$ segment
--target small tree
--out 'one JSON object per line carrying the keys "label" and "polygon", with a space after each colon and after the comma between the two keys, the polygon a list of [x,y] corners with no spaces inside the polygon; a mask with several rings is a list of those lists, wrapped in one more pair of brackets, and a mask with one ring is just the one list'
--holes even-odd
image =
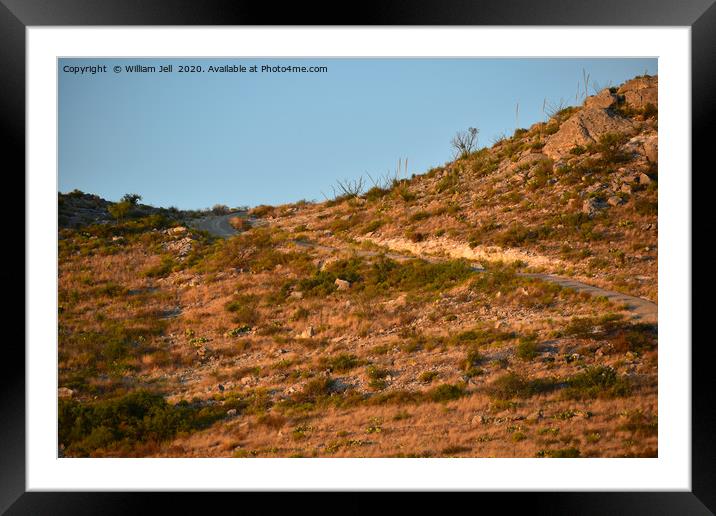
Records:
{"label": "small tree", "polygon": [[451,143],[456,152],[455,155],[455,159],[468,157],[475,149],[477,142],[479,131],[477,128],[471,127],[465,131],[461,131],[456,134],[451,141]]}
{"label": "small tree", "polygon": [[131,206],[136,206],[138,202],[142,199],[142,196],[138,194],[134,193],[129,193],[127,194],[126,194],[122,197],[121,202],[125,202],[129,204]]}
{"label": "small tree", "polygon": [[225,215],[229,213],[230,211],[228,206],[221,204],[216,204],[211,208],[211,212],[215,215]]}
{"label": "small tree", "polygon": [[108,210],[111,216],[120,222],[124,219],[129,212],[133,205],[127,200],[123,200],[108,207]]}

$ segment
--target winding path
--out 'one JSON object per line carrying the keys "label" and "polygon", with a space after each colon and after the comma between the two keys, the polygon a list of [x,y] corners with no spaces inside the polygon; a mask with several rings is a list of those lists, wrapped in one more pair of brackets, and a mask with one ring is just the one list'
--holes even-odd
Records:
{"label": "winding path", "polygon": [[[658,305],[649,300],[601,288],[581,282],[571,278],[544,273],[518,273],[524,277],[535,278],[557,284],[563,287],[594,296],[604,297],[615,303],[624,305],[636,320],[649,323],[656,323],[658,319]],[[236,216],[245,216],[246,212],[236,212],[227,215],[215,216],[208,216],[194,221],[190,224],[197,229],[205,230],[217,236],[227,238],[238,233],[229,223],[229,219]],[[379,254],[384,254],[389,258],[397,260],[413,259],[415,256],[392,253],[379,253],[374,251],[360,250],[354,250],[358,254],[364,256],[375,256]],[[336,252],[339,248],[302,241],[295,241],[296,246],[315,248]],[[434,257],[420,257],[432,263],[440,260]],[[477,271],[485,271],[480,267],[474,265],[473,269]]]}

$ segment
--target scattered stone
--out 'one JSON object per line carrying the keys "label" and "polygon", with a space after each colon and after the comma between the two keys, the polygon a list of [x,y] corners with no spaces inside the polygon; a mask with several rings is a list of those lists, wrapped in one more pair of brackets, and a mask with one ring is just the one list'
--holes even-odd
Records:
{"label": "scattered stone", "polygon": [[544,419],[544,415],[543,410],[540,409],[540,410],[532,414],[528,417],[528,419],[533,421],[538,422],[542,421]]}
{"label": "scattered stone", "polygon": [[339,279],[341,278],[336,278],[334,283],[337,287],[338,290],[346,290],[350,289],[351,285],[350,281]]}
{"label": "scattered stone", "polygon": [[652,183],[652,179],[647,175],[643,173],[642,172],[639,176],[638,180],[641,185],[647,185]]}
{"label": "scattered stone", "polygon": [[608,204],[615,207],[624,203],[624,202],[621,197],[614,195],[616,196],[610,196],[607,201]]}
{"label": "scattered stone", "polygon": [[294,291],[290,293],[290,297],[296,299],[302,299],[303,297],[303,292],[299,291]]}
{"label": "scattered stone", "polygon": [[168,234],[177,235],[182,234],[187,232],[188,230],[186,227],[182,226],[178,226],[168,229],[167,232]]}
{"label": "scattered stone", "polygon": [[165,243],[163,246],[165,250],[172,252],[176,254],[181,258],[185,257],[190,253],[193,248],[193,239],[188,236],[178,240],[174,241]]}
{"label": "scattered stone", "polygon": [[71,389],[64,387],[60,387],[62,388],[58,388],[58,397],[61,398],[72,398],[74,391]]}
{"label": "scattered stone", "polygon": [[631,194],[632,192],[632,188],[629,184],[625,183],[621,185],[620,191],[627,194]]}
{"label": "scattered stone", "polygon": [[590,218],[596,215],[600,211],[607,207],[607,203],[606,203],[595,198],[591,198],[584,201],[582,208],[582,212],[588,215]]}
{"label": "scattered stone", "polygon": [[227,416],[230,417],[235,417],[237,414],[237,409],[229,409],[226,413]]}
{"label": "scattered stone", "polygon": [[300,334],[300,338],[310,338],[314,336],[315,334],[315,330],[313,326],[309,326]]}

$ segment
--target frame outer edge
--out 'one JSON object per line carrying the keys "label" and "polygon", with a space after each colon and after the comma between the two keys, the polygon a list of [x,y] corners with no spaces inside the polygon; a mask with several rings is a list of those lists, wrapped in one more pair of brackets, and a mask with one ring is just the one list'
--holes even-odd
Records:
{"label": "frame outer edge", "polygon": [[[5,178],[8,182],[12,177],[15,188],[5,186],[8,192],[13,191],[8,200],[23,206],[15,208],[16,213],[23,213],[23,225],[9,228],[17,245],[14,250],[17,261],[22,257],[23,269],[26,274],[25,261],[26,256],[25,243],[25,92],[25,25],[4,5],[0,3],[0,32],[3,41],[0,45],[0,76],[2,80],[2,89],[0,95],[0,125],[3,135],[3,163],[7,160],[16,166],[7,166]],[[25,331],[24,322],[19,330],[19,316],[11,319],[7,316],[6,321],[14,320],[13,335],[18,333],[23,337],[3,349],[9,354],[2,360],[6,365],[0,378],[0,407],[2,415],[0,426],[0,513],[4,512],[25,490],[26,469],[25,460]],[[6,267],[0,274],[4,284],[18,285],[11,291],[23,301],[13,303],[13,311],[25,310],[25,284],[19,285],[20,279],[14,268]],[[17,189],[15,181],[22,181],[22,193]]]}

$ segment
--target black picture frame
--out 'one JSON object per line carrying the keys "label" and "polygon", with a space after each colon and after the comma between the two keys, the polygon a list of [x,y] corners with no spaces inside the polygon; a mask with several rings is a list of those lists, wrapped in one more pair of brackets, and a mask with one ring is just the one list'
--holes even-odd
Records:
{"label": "black picture frame", "polygon": [[[468,1],[430,0],[361,2],[346,11],[346,5],[325,6],[321,4],[287,3],[278,8],[267,2],[163,0],[0,0],[0,123],[5,131],[3,158],[17,164],[6,176],[25,167],[25,29],[29,26],[180,25],[457,25],[691,26],[692,114],[692,151],[694,167],[704,162],[713,145],[714,94],[716,90],[716,7],[713,0],[655,0],[617,1],[510,0]],[[712,431],[714,420],[714,376],[708,354],[710,342],[692,341],[692,371],[692,491],[684,492],[480,493],[482,508],[491,499],[514,510],[528,507],[531,514],[712,514],[716,509],[716,455]],[[25,356],[22,347],[6,345],[1,383],[0,454],[0,511],[9,514],[123,514],[153,510],[145,498],[156,498],[163,510],[184,513],[191,507],[187,494],[83,493],[25,492]],[[341,513],[364,513],[373,508],[369,495],[352,494],[342,504]],[[204,511],[241,495],[242,501],[236,509],[249,507],[257,496],[226,494],[201,501]],[[698,322],[707,305],[693,303],[692,322]],[[283,498],[273,495],[269,513],[278,510]],[[457,503],[465,503],[464,495],[452,498]],[[422,504],[423,497],[417,494],[412,501]],[[16,274],[3,272],[4,280]]]}

